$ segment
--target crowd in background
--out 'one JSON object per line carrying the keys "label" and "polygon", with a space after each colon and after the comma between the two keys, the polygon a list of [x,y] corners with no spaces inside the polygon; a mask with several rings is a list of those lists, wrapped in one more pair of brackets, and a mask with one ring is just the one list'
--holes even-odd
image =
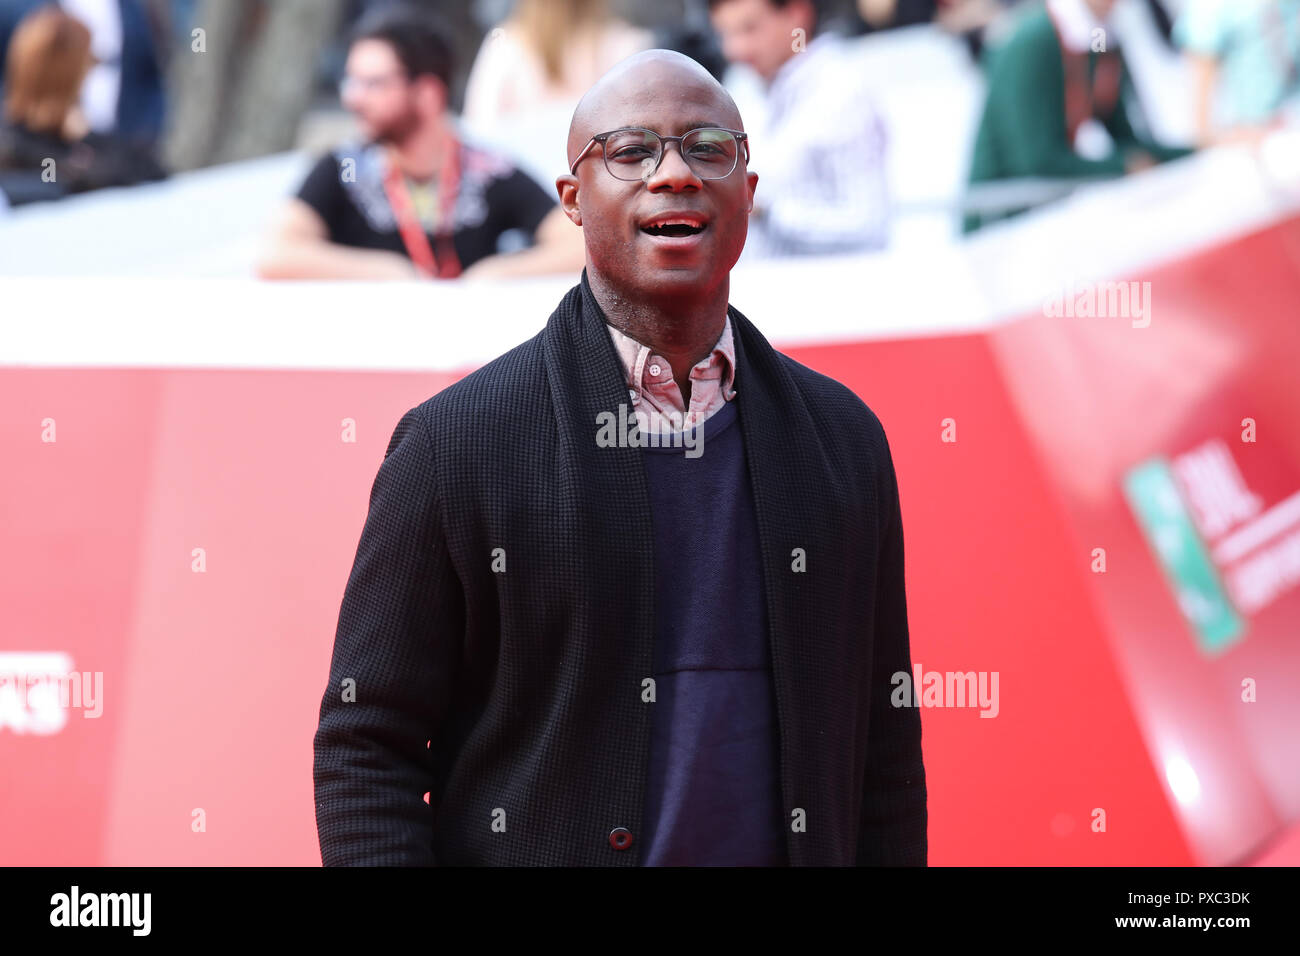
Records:
{"label": "crowd in background", "polygon": [[[960,222],[967,233],[1033,207],[1032,191],[991,204],[974,201],[987,186],[1123,176],[1216,144],[1257,141],[1288,116],[1300,97],[1300,0],[684,0],[646,9],[608,0],[471,0],[458,4],[379,0],[0,0],[0,206],[17,207],[101,188],[151,182],[181,170],[300,146],[296,131],[309,112],[347,111],[353,125],[320,158],[279,214],[257,269],[266,278],[376,278],[526,275],[577,270],[583,262],[582,238],[558,207],[553,176],[565,171],[569,120],[582,93],[616,62],[640,50],[664,46],[690,55],[730,87],[748,79],[762,95],[744,124],[763,151],[747,256],[794,256],[885,249],[891,235],[890,128],[877,104],[881,90],[861,69],[855,45],[864,35],[905,28],[940,30],[960,38],[984,77],[985,100],[968,162],[971,202]],[[1154,133],[1113,13],[1129,2],[1191,67],[1189,142],[1170,142]]]}

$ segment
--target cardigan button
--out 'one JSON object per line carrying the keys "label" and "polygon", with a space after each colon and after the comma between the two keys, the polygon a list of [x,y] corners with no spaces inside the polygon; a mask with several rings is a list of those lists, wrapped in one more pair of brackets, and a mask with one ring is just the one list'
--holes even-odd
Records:
{"label": "cardigan button", "polygon": [[610,845],[616,850],[625,850],[633,843],[633,837],[631,833],[628,829],[622,827],[618,827],[610,831],[609,838]]}

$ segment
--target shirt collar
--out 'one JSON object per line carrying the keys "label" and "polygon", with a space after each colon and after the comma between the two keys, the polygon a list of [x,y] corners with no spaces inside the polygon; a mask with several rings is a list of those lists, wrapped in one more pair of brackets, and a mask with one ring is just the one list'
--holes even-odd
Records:
{"label": "shirt collar", "polygon": [[[634,395],[640,396],[652,353],[650,347],[633,338],[607,322],[606,325],[625,373],[625,381]],[[731,319],[728,311],[724,321],[724,327],[711,352],[694,366],[692,371],[720,367],[722,371],[720,387],[725,400],[730,401],[737,395],[734,386],[736,357]],[[656,357],[658,361],[666,362],[662,357]]]}

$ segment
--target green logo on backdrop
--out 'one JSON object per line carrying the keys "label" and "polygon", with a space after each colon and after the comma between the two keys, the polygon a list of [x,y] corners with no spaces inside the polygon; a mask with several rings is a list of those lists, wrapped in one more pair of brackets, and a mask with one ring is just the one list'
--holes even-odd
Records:
{"label": "green logo on backdrop", "polygon": [[1192,521],[1169,464],[1162,459],[1153,459],[1131,469],[1123,480],[1125,495],[1143,530],[1149,546],[1158,558],[1183,614],[1194,630],[1201,650],[1212,655],[1222,651],[1244,635],[1245,623],[1227,597],[1207,550]]}

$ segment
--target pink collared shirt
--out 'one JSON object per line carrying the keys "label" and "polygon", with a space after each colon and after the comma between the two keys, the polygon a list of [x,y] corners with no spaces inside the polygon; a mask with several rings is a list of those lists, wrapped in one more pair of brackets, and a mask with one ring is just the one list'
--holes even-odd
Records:
{"label": "pink collared shirt", "polygon": [[669,362],[650,348],[607,323],[607,327],[624,370],[633,412],[642,431],[672,432],[694,427],[704,421],[734,398],[735,354],[731,321],[728,313],[721,335],[709,355],[693,366],[690,372],[691,390],[690,408],[686,407]]}

